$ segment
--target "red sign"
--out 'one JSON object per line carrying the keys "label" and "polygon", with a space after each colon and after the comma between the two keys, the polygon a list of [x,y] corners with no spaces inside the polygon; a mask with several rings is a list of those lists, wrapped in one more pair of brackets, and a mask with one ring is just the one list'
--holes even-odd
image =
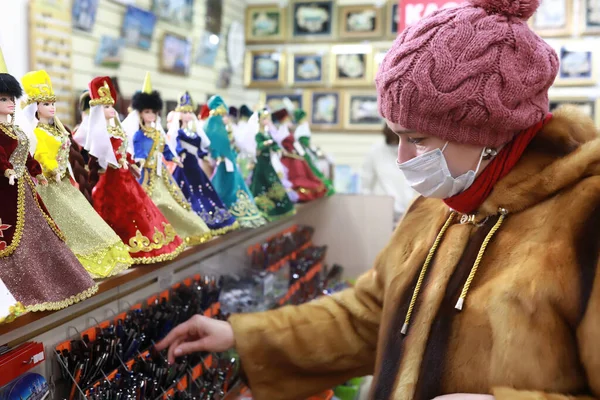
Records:
{"label": "red sign", "polygon": [[408,26],[414,23],[440,9],[444,8],[457,7],[462,1],[440,0],[400,0],[399,5],[399,33]]}

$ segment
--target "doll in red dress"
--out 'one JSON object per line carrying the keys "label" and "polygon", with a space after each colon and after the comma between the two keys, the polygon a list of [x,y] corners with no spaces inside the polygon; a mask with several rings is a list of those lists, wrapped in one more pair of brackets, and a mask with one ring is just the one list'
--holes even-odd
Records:
{"label": "doll in red dress", "polygon": [[113,106],[116,100],[116,93],[110,77],[96,77],[89,83],[91,111],[85,125],[80,127],[75,138],[91,155],[90,169],[92,175],[99,174],[98,182],[92,192],[93,203],[96,210],[119,236],[128,247],[131,255],[137,264],[148,264],[172,259],[182,252],[185,246],[181,238],[176,234],[175,230],[148,196],[133,174],[139,175],[139,171],[131,155],[127,152],[128,146],[127,139]]}

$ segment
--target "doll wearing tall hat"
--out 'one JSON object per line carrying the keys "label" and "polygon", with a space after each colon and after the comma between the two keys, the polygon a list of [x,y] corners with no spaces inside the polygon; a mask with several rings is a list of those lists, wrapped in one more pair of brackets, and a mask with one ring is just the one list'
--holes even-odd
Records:
{"label": "doll wearing tall hat", "polygon": [[258,131],[258,114],[252,112],[248,106],[242,105],[239,111],[239,116],[237,124],[231,126],[236,148],[238,149],[237,162],[240,172],[247,183],[251,183],[251,174],[256,162],[256,143],[255,136]]}
{"label": "doll wearing tall hat", "polygon": [[173,172],[173,176],[195,212],[203,219],[214,235],[220,235],[239,228],[239,224],[220,199],[211,182],[200,166],[200,162],[208,155],[210,141],[201,127],[199,122],[194,114],[194,105],[191,97],[187,91],[180,98],[171,123],[168,135],[180,158],[183,166],[177,166]]}
{"label": "doll wearing tall hat", "polygon": [[34,130],[37,141],[35,159],[41,164],[43,173],[50,184],[38,188],[39,193],[54,220],[65,237],[67,244],[93,278],[102,278],[116,274],[132,265],[132,260],[124,244],[119,237],[98,214],[77,188],[71,182],[74,176],[69,160],[71,144],[70,135],[55,114],[55,97],[49,77],[45,70],[28,72],[22,79],[23,86],[27,95],[26,107],[35,107],[36,111],[32,113],[38,122]]}
{"label": "doll wearing tall hat", "polygon": [[210,148],[211,154],[216,163],[216,167],[211,180],[220,198],[228,208],[231,214],[235,216],[241,226],[251,228],[264,225],[266,221],[260,212],[249,189],[240,173],[236,163],[237,154],[233,149],[233,139],[229,134],[229,129],[227,123],[227,108],[221,96],[214,96],[207,102],[210,110],[210,115],[203,128],[211,142]]}
{"label": "doll wearing tall hat", "polygon": [[174,228],[142,188],[134,175],[139,173],[132,154],[128,152],[128,139],[120,123],[118,115],[113,107],[117,99],[117,95],[110,77],[95,77],[89,84],[90,102],[90,113],[78,131],[76,138],[90,153],[90,175],[99,177],[92,193],[94,208],[119,236],[126,245],[135,264],[149,264],[173,259],[182,252],[185,247],[183,240],[177,235]]}
{"label": "doll wearing tall hat", "polygon": [[[0,51],[0,279],[13,296],[29,311],[55,310],[63,308],[93,295],[97,290],[97,286],[64,241],[64,236],[51,218],[37,192],[34,177],[41,186],[49,185],[39,163],[31,156],[28,136],[14,122],[15,102],[22,94],[22,89],[17,80],[7,72],[3,57]],[[0,314],[9,315],[11,305],[7,305],[7,296],[0,284]]]}
{"label": "doll wearing tall hat", "polygon": [[176,151],[169,146],[166,135],[160,123],[159,114],[162,109],[162,100],[158,91],[152,91],[149,74],[147,72],[142,91],[135,93],[132,99],[132,110],[128,116],[123,122],[123,126],[131,142],[134,159],[141,167],[141,175],[139,181],[144,189],[178,233],[185,241],[187,245],[193,245],[205,242],[212,237],[210,230],[204,221],[193,211],[192,206],[186,198],[165,165],[163,159],[175,162],[179,167],[183,166],[176,155]]}

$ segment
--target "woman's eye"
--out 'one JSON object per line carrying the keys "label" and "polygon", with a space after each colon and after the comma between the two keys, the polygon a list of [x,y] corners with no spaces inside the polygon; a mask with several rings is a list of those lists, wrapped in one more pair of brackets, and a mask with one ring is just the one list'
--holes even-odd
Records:
{"label": "woman's eye", "polygon": [[424,138],[410,138],[410,136],[407,140],[409,143],[414,144],[419,144],[423,142],[424,140]]}
{"label": "woman's eye", "polygon": [[5,102],[9,100],[5,97],[1,97],[3,98],[0,98],[0,101]]}

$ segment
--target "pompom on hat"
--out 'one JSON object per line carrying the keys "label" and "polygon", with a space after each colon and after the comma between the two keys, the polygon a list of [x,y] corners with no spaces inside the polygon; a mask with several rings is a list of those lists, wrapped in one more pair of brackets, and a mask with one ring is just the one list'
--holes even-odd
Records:
{"label": "pompom on hat", "polygon": [[432,135],[449,141],[482,146],[496,147],[509,142],[521,131],[544,119],[549,110],[548,91],[558,72],[559,62],[555,51],[527,26],[527,22],[539,5],[539,0],[468,0],[468,3],[455,8],[442,9],[406,28],[395,41],[383,61],[376,77],[379,111],[384,118],[405,128]]}

